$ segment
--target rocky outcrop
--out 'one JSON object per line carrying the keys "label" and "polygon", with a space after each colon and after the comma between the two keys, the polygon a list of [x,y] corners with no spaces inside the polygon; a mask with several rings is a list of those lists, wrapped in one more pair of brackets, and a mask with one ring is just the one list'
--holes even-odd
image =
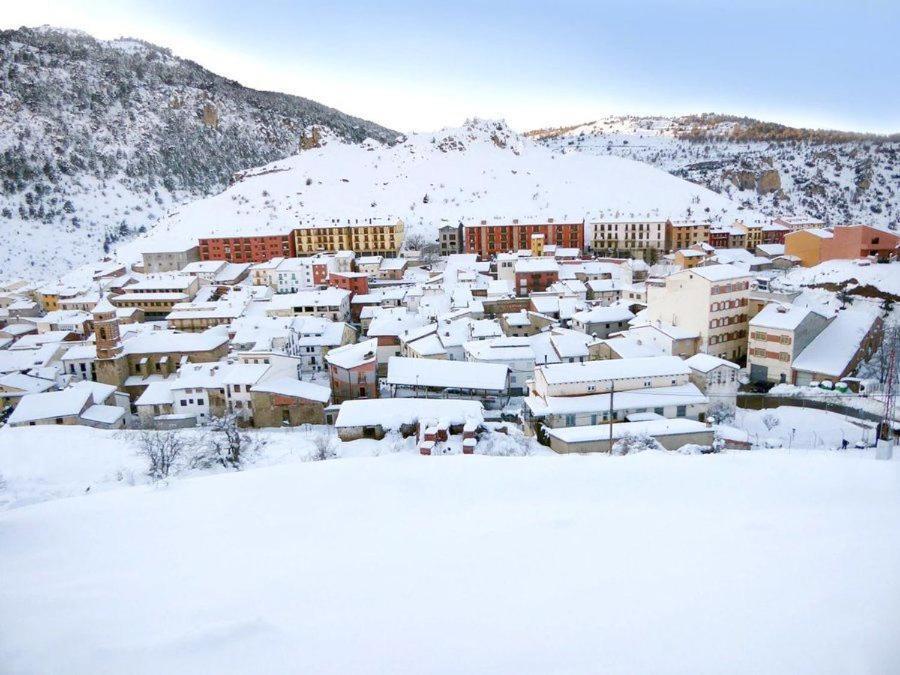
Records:
{"label": "rocky outcrop", "polygon": [[768,169],[761,172],[758,177],[756,187],[758,194],[763,195],[778,192],[781,188],[781,180],[779,172],[774,169]]}

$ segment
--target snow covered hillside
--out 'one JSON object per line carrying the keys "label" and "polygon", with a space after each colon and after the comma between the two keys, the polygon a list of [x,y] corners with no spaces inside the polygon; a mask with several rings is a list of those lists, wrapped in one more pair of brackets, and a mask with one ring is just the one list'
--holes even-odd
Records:
{"label": "snow covered hillside", "polygon": [[[720,195],[643,163],[615,157],[573,153],[562,155],[510,130],[502,121],[470,120],[461,128],[410,136],[406,141],[390,147],[371,142],[356,146],[333,142],[243,174],[242,179],[220,194],[182,206],[175,214],[162,220],[147,237],[152,240],[195,242],[198,237],[273,231],[285,232],[304,223],[321,223],[324,219],[403,218],[410,233],[436,238],[440,225],[485,220],[502,224],[517,218],[522,222],[554,218],[558,221],[580,221],[584,218],[637,218],[650,213],[651,217],[681,219],[692,216],[727,223],[738,217],[750,221],[759,215]],[[139,252],[143,239],[124,249],[133,254]]]}
{"label": "snow covered hillside", "polygon": [[715,115],[676,117],[611,116],[581,125],[530,132],[531,136],[559,151],[577,150],[592,155],[614,155],[646,162],[732,198],[750,208],[758,209],[770,215],[788,213],[818,217],[833,225],[854,222],[882,225],[896,224],[900,218],[900,136],[882,137],[864,134],[798,129],[749,119]]}
{"label": "snow covered hillside", "polygon": [[879,462],[838,453],[760,451],[707,457],[648,452],[629,457],[585,456],[508,458],[392,456],[288,465],[177,481],[166,487],[142,486],[20,508],[0,514],[0,603],[4,618],[0,641],[0,662],[8,673],[197,673],[298,672],[311,673],[591,673],[806,673],[895,672],[900,662],[896,605],[900,592],[900,462]]}
{"label": "snow covered hillside", "polygon": [[314,127],[350,143],[370,138],[392,143],[399,134],[303,98],[248,89],[171,54],[168,50],[136,40],[99,41],[77,31],[26,28],[0,32],[0,268],[0,275],[24,275],[34,278],[61,272],[76,263],[96,261],[113,242],[129,238],[149,226],[178,203],[216,192],[228,184],[233,172],[291,155],[318,142]]}

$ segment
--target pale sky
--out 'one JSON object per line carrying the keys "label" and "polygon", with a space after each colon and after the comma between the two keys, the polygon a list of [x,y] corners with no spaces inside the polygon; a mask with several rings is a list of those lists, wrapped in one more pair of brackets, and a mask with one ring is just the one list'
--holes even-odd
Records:
{"label": "pale sky", "polygon": [[173,52],[247,86],[296,94],[402,131],[423,131],[458,125],[468,117],[504,118],[517,130],[590,121],[606,114],[677,114],[713,112],[739,114],[793,125],[879,132],[900,132],[900,92],[897,71],[900,60],[900,2],[878,0],[798,2],[767,0],[720,2],[697,0],[502,2],[462,0],[456,3],[427,4],[390,0],[383,2],[309,2],[225,0],[0,0],[0,28],[48,24],[81,29],[99,38],[136,37],[170,48]]}

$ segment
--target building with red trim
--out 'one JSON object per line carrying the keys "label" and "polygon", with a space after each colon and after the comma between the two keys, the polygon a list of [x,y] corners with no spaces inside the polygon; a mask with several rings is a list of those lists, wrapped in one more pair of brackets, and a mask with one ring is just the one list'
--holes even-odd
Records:
{"label": "building with red trim", "polygon": [[584,221],[576,223],[556,223],[552,218],[544,223],[521,223],[514,219],[511,224],[501,225],[489,225],[486,220],[478,224],[464,225],[464,245],[466,253],[474,253],[486,260],[497,253],[530,248],[532,234],[544,234],[544,245],[555,245],[561,248],[577,248],[580,252],[584,247]]}

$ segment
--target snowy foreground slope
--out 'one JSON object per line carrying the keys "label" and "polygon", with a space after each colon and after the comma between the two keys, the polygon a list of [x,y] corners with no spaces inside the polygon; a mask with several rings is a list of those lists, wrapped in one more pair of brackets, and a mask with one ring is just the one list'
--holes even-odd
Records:
{"label": "snowy foreground slope", "polygon": [[177,481],[166,487],[141,486],[14,509],[0,515],[0,609],[0,662],[7,673],[460,673],[720,673],[889,673],[899,669],[900,462],[881,462],[837,453],[761,451],[708,457],[650,452],[632,456],[445,457],[391,456],[293,464]]}
{"label": "snowy foreground slope", "polygon": [[[159,222],[147,237],[153,242],[196,242],[198,237],[288,231],[305,223],[320,224],[331,219],[402,218],[410,231],[435,240],[440,225],[486,221],[506,225],[514,218],[525,221],[581,221],[584,217],[630,219],[646,217],[678,220],[692,215],[730,224],[736,216],[752,221],[757,214],[720,195],[643,163],[616,157],[581,154],[562,155],[510,130],[503,122],[471,120],[460,128],[410,136],[405,142],[389,147],[371,141],[357,146],[334,141],[246,173],[242,179],[220,194],[185,205]],[[140,238],[123,249],[138,254],[146,240]]]}

